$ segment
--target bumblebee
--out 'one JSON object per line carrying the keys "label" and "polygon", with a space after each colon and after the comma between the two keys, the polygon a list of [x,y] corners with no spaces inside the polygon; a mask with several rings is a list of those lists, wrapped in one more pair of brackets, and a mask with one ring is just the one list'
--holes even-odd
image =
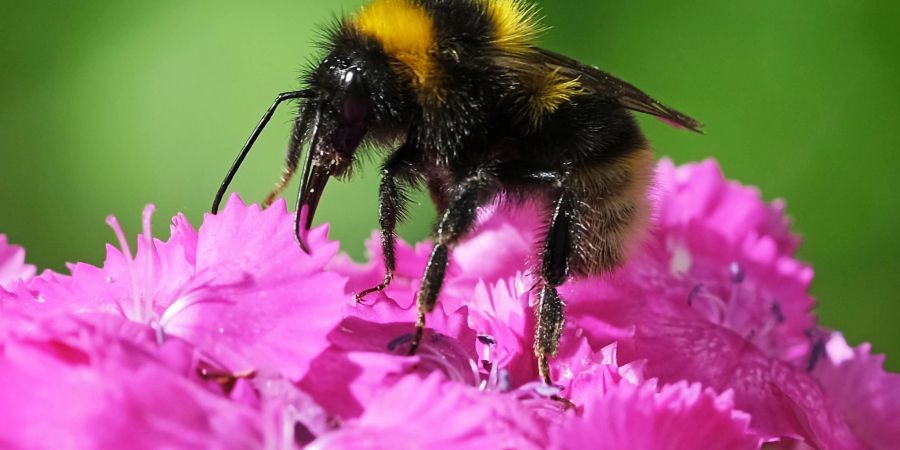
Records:
{"label": "bumblebee", "polygon": [[535,38],[542,30],[534,7],[521,0],[376,0],[325,29],[322,61],[304,72],[302,90],[279,94],[247,141],[217,192],[212,209],[214,214],[232,178],[277,107],[286,100],[301,100],[290,138],[284,173],[265,203],[278,196],[298,169],[303,146],[310,142],[301,173],[294,232],[303,251],[309,252],[304,240],[328,179],[349,177],[355,162],[371,147],[392,149],[381,166],[379,219],[386,275],[382,283],[358,294],[357,299],[389,286],[395,269],[395,228],[404,215],[408,189],[426,186],[439,213],[433,233],[435,242],[416,297],[418,314],[410,354],[421,344],[427,313],[435,309],[451,250],[475,225],[478,208],[498,198],[530,199],[545,206],[546,234],[537,248],[538,302],[534,349],[541,381],[551,384],[548,358],[556,354],[564,321],[564,304],[556,289],[569,278],[606,274],[622,264],[649,214],[646,195],[653,169],[653,155],[631,112],[648,113],[676,126],[699,132],[699,122],[657,101],[630,84],[596,68],[535,45]]}

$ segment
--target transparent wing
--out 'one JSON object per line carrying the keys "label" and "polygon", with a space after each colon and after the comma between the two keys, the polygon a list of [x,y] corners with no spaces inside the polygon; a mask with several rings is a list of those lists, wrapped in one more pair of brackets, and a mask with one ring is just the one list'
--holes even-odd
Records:
{"label": "transparent wing", "polygon": [[589,66],[569,57],[547,50],[535,47],[533,51],[515,55],[505,55],[499,59],[517,70],[548,70],[557,72],[573,79],[578,79],[586,91],[615,98],[624,108],[656,116],[673,126],[684,128],[701,133],[702,123],[680,112],[661,103],[629,83],[619,79],[593,66]]}

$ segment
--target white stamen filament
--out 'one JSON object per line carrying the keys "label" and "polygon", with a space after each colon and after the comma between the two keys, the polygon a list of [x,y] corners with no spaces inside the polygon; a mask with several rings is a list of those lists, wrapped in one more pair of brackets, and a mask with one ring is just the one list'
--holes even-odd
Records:
{"label": "white stamen filament", "polygon": [[222,303],[231,304],[235,302],[229,300],[216,298],[205,297],[201,295],[199,290],[195,290],[180,297],[169,305],[163,314],[159,321],[161,327],[168,326],[169,322],[189,307],[204,303]]}
{"label": "white stamen filament", "polygon": [[140,299],[134,279],[133,258],[131,251],[120,224],[115,216],[111,215],[106,218],[106,222],[112,229],[119,243],[119,245],[125,258],[126,269],[129,279],[131,290],[132,307],[131,311],[132,315],[129,319],[136,322],[142,322],[141,305]]}
{"label": "white stamen filament", "polygon": [[[146,319],[153,322],[158,323],[154,310],[155,299],[152,290],[154,261],[156,257],[155,243],[152,234],[152,226],[151,219],[155,209],[155,205],[147,204],[142,213],[142,233],[148,252],[145,261],[143,301],[143,312]],[[160,340],[164,335],[161,326],[154,326],[157,330],[157,339]]]}
{"label": "white stamen filament", "polygon": [[463,373],[447,361],[446,357],[445,357],[437,351],[426,346],[418,354],[418,355],[422,361],[429,361],[431,362],[443,370],[450,380],[466,384],[473,384],[471,380],[464,376]]}

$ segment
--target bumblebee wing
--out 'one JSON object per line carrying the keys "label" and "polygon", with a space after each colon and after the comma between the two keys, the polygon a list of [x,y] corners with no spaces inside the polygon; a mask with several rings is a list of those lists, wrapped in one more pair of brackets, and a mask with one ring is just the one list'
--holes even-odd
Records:
{"label": "bumblebee wing", "polygon": [[[537,70],[541,66],[546,69],[563,75],[572,79],[577,79],[586,91],[609,96],[615,98],[623,107],[631,110],[653,115],[673,126],[688,129],[695,132],[701,133],[702,123],[676,110],[664,105],[629,83],[619,79],[593,66],[589,66],[569,57],[544,49],[534,47],[532,51],[522,53],[511,57],[520,60],[512,64],[519,67],[519,70]],[[507,59],[508,64],[513,62]]]}

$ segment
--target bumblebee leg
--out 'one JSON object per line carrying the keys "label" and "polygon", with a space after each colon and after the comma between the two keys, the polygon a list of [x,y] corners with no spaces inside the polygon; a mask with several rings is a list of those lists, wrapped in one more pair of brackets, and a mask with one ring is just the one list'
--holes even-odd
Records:
{"label": "bumblebee leg", "polygon": [[421,284],[416,296],[417,312],[416,330],[409,353],[414,354],[421,342],[425,326],[425,315],[433,310],[443,283],[448,259],[449,247],[470,230],[477,217],[477,209],[484,200],[496,178],[486,170],[479,170],[473,175],[462,180],[456,189],[456,193],[452,198],[447,209],[442,213],[435,231],[435,244],[423,275]]}
{"label": "bumblebee leg", "polygon": [[414,147],[409,144],[404,144],[385,161],[382,170],[382,177],[379,190],[379,220],[381,231],[381,244],[385,269],[385,277],[382,283],[359,292],[356,296],[357,302],[361,302],[364,297],[371,293],[384,290],[392,281],[396,267],[395,243],[396,237],[396,226],[399,218],[403,216],[408,199],[403,185],[409,183],[412,164],[412,159],[417,153]]}
{"label": "bumblebee leg", "polygon": [[436,211],[440,214],[447,209],[449,200],[446,186],[438,179],[432,178],[427,180],[426,181],[428,190]]}
{"label": "bumblebee leg", "polygon": [[396,235],[395,231],[398,217],[403,209],[406,199],[396,181],[385,167],[379,190],[380,203],[379,214],[382,253],[385,270],[385,277],[380,284],[360,291],[356,296],[356,301],[360,302],[370,293],[383,291],[392,281],[396,265],[395,245]]}
{"label": "bumblebee leg", "polygon": [[569,258],[572,247],[572,230],[575,213],[575,201],[570,191],[564,190],[556,201],[551,223],[544,246],[540,273],[542,286],[540,291],[534,349],[538,362],[539,377],[546,384],[552,384],[548,359],[557,353],[561,334],[565,320],[564,313],[564,304],[557,293],[557,287],[565,281],[569,272]]}

